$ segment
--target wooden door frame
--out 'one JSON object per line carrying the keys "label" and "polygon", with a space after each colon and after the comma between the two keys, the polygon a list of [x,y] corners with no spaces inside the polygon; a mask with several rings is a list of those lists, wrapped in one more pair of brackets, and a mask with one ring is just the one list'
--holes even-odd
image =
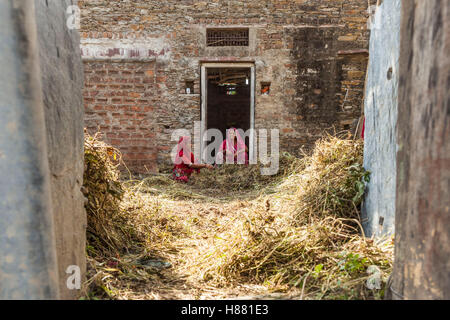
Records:
{"label": "wooden door frame", "polygon": [[207,98],[207,69],[216,68],[249,68],[250,70],[250,129],[253,129],[253,134],[250,134],[249,141],[249,158],[251,161],[254,157],[254,143],[255,139],[254,135],[255,123],[255,95],[256,83],[255,64],[246,62],[206,62],[201,64],[201,158],[202,163],[204,161],[204,157],[203,153],[206,147],[206,142],[203,138],[207,128],[207,107],[208,103]]}

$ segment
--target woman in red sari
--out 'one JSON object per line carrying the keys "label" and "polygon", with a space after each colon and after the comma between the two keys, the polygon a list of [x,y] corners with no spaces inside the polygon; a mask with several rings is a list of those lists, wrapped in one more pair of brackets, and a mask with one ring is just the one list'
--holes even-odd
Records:
{"label": "woman in red sari", "polygon": [[190,137],[184,136],[179,139],[176,156],[175,163],[173,170],[173,176],[174,180],[184,182],[188,182],[191,175],[194,171],[199,172],[203,168],[213,169],[213,166],[209,164],[200,164],[196,163],[193,153],[190,150]]}
{"label": "woman in red sari", "polygon": [[248,165],[249,161],[248,156],[248,149],[244,141],[236,128],[231,128],[227,130],[227,138],[223,142],[219,150],[218,154],[216,158],[216,163],[219,164],[227,163],[228,164],[243,164]]}

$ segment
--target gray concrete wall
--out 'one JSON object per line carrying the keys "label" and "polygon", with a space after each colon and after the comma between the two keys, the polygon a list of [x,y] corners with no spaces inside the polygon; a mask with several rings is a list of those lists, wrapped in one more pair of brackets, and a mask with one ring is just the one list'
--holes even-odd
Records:
{"label": "gray concrete wall", "polygon": [[367,193],[363,207],[362,219],[366,235],[370,237],[394,233],[395,207],[396,173],[396,130],[397,114],[399,70],[401,0],[385,0],[377,8],[371,24],[370,57],[365,96],[365,104],[364,111],[366,120],[365,125],[365,144],[364,167],[371,172],[371,180],[367,187]]}
{"label": "gray concrete wall", "polygon": [[79,294],[79,290],[68,290],[66,284],[67,277],[66,270],[69,265],[78,265],[83,273],[86,267],[85,252],[86,218],[84,208],[84,197],[80,190],[83,183],[84,157],[83,149],[84,143],[83,127],[84,111],[82,93],[84,76],[79,45],[79,35],[77,30],[69,30],[66,21],[69,15],[65,14],[68,7],[77,3],[71,0],[60,0],[56,1],[36,0],[36,16],[40,57],[41,77],[47,134],[48,154],[49,165],[51,174],[51,184],[59,278],[59,283],[61,298],[75,298]]}
{"label": "gray concrete wall", "polygon": [[83,125],[84,111],[82,98],[83,76],[78,34],[76,30],[68,30],[66,23],[66,8],[77,1],[65,0],[51,0],[21,1],[5,0],[0,2],[0,172],[2,179],[0,186],[0,299],[63,299],[77,298],[80,290],[68,290],[66,268],[71,265],[79,266],[83,275],[85,270],[85,236],[86,220],[84,208],[84,198],[80,190],[83,182]]}
{"label": "gray concrete wall", "polygon": [[0,80],[0,175],[2,179],[0,187],[0,299],[58,299],[58,276],[54,237],[49,168],[48,164],[44,114],[42,97],[35,17],[34,2],[22,1],[0,1],[0,61],[1,65]]}

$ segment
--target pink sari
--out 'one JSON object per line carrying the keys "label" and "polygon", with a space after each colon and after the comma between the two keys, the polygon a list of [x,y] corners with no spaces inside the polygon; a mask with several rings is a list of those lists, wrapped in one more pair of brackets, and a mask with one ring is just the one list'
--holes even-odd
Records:
{"label": "pink sari", "polygon": [[[248,165],[249,161],[248,160],[248,155],[246,151],[246,146],[244,141],[236,128],[231,128],[227,130],[226,138],[223,142],[216,157],[216,164],[223,164],[224,162],[228,164],[244,164]],[[231,139],[230,134],[233,130],[236,137],[236,143]],[[223,159],[225,155],[225,160]]]}

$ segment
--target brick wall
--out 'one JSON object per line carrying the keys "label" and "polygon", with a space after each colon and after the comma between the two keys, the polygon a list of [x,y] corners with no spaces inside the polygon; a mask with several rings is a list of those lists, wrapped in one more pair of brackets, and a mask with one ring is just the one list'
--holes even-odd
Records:
{"label": "brick wall", "polygon": [[108,141],[123,153],[123,159],[127,166],[136,172],[156,171],[156,158],[158,151],[155,140],[158,130],[154,117],[156,100],[155,75],[155,62],[126,62],[85,61],[85,88],[84,92],[85,110],[85,124],[90,133],[101,132]]}
{"label": "brick wall", "polygon": [[[244,1],[202,1],[182,0],[125,2],[100,0],[90,1],[80,1],[82,12],[82,53],[89,73],[98,60],[103,61],[105,70],[110,65],[135,63],[139,62],[153,69],[155,82],[148,91],[145,87],[139,93],[146,95],[147,102],[137,104],[143,108],[150,106],[152,111],[139,110],[154,130],[154,139],[141,137],[139,131],[134,131],[139,137],[129,139],[148,139],[145,152],[132,151],[142,156],[147,154],[149,158],[132,160],[141,161],[156,159],[158,164],[169,163],[170,151],[174,142],[170,141],[172,130],[180,128],[192,129],[195,121],[200,121],[200,66],[203,61],[254,61],[256,72],[255,116],[255,128],[279,128],[282,149],[296,154],[301,146],[308,147],[330,127],[335,125],[337,130],[354,127],[360,114],[366,68],[369,33],[366,27],[367,15],[367,0],[346,0],[324,1],[315,0],[267,1],[256,0]],[[127,123],[128,129],[116,121],[114,130],[106,121],[115,121],[111,110],[94,110],[95,106],[113,107],[112,98],[99,104],[91,100],[87,102],[87,124],[92,127],[100,125],[109,133],[108,139],[128,154],[126,139],[113,134],[118,130],[131,135],[132,127],[136,130],[140,126]],[[250,41],[249,47],[206,47],[206,27],[249,27]],[[186,80],[194,80],[196,93],[187,95],[183,93]],[[271,82],[271,93],[267,97],[260,94],[261,82]],[[95,87],[98,77],[86,73],[88,84]],[[133,74],[126,74],[123,78],[132,81]],[[134,162],[138,171],[144,171],[138,162]],[[129,109],[130,121],[134,119]],[[126,114],[121,114],[125,123]]]}

